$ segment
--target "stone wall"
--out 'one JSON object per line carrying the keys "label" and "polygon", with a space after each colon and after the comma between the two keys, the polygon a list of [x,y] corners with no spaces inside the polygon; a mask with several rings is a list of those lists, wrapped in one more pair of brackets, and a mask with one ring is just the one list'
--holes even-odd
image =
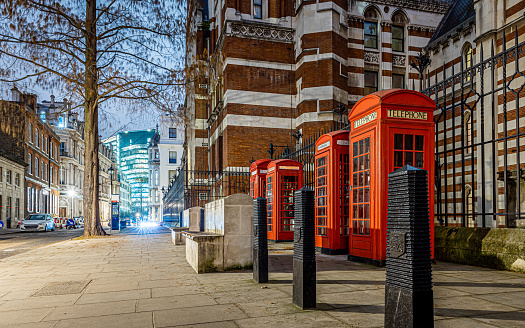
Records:
{"label": "stone wall", "polygon": [[435,229],[435,254],[436,260],[440,260],[470,265],[520,272],[525,273],[525,229],[489,228],[477,228],[447,227],[437,226]]}
{"label": "stone wall", "polygon": [[224,269],[250,266],[252,263],[252,254],[251,249],[252,245],[253,215],[253,200],[248,194],[235,194],[225,198],[206,204],[205,215],[205,232],[218,234],[224,236]]}

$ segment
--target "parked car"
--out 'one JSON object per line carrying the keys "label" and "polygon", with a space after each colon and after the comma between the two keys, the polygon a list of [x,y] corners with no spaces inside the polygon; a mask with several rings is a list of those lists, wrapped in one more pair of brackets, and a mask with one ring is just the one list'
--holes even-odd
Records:
{"label": "parked car", "polygon": [[22,222],[21,220],[20,229],[22,231],[42,231],[46,232],[52,230],[50,231],[55,231],[55,224],[53,218],[48,214],[29,214]]}

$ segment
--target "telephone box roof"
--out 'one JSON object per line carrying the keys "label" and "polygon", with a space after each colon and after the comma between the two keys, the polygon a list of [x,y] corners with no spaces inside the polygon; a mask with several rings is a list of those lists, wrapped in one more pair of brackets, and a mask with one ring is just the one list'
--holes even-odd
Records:
{"label": "telephone box roof", "polygon": [[429,97],[419,92],[406,89],[388,89],[375,92],[360,99],[352,108],[349,114],[349,118],[353,117],[357,114],[355,109],[360,108],[359,113],[366,111],[369,109],[381,106],[390,106],[405,107],[423,109],[433,112],[436,107],[435,102]]}

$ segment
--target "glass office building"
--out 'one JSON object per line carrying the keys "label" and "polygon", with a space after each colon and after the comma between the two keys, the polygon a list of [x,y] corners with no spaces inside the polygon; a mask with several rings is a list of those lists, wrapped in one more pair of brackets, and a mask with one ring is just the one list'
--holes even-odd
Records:
{"label": "glass office building", "polygon": [[135,218],[139,217],[146,218],[148,211],[148,148],[151,139],[155,133],[155,129],[119,132],[116,136],[116,140],[112,140],[109,142],[116,150],[120,171],[129,183],[131,193],[130,197],[131,201],[131,210]]}

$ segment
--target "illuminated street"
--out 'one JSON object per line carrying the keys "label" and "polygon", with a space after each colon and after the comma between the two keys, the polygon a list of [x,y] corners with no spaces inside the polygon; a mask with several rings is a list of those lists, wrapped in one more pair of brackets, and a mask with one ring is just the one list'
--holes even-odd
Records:
{"label": "illuminated street", "polygon": [[77,237],[83,235],[83,229],[75,229],[71,230],[61,229],[63,230],[57,229],[57,230],[44,233],[45,232],[20,232],[5,234],[0,234],[0,259],[1,259],[27,252],[41,247]]}

